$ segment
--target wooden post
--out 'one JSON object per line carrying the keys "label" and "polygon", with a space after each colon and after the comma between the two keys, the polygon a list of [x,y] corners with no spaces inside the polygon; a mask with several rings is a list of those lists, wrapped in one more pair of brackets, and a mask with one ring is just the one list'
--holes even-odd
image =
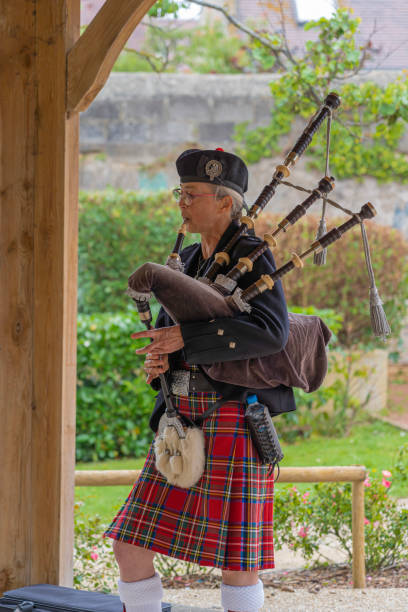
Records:
{"label": "wooden post", "polygon": [[2,88],[0,106],[1,146],[1,222],[0,259],[2,283],[0,317],[0,496],[0,591],[28,584],[42,582],[72,584],[76,362],[77,199],[78,187],[78,115],[66,118],[66,53],[79,34],[80,0],[13,0],[0,2],[1,15],[0,30]]}
{"label": "wooden post", "polygon": [[356,481],[352,483],[352,535],[353,557],[352,571],[353,579],[353,588],[365,588],[366,584],[365,567],[365,551],[364,522],[364,486],[363,481]]}
{"label": "wooden post", "polygon": [[[0,325],[0,592],[32,583],[72,584],[75,456],[76,338],[78,201],[78,111],[86,108],[106,81],[111,67],[128,36],[155,0],[108,0],[89,27],[84,38],[79,38],[80,0],[0,0],[0,71],[2,78],[0,97],[0,270],[1,278]],[[67,103],[70,94],[74,104]]]}

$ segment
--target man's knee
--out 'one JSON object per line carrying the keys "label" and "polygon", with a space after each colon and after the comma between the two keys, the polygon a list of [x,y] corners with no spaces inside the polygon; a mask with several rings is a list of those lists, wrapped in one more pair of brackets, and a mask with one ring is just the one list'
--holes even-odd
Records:
{"label": "man's knee", "polygon": [[257,584],[259,579],[258,575],[258,571],[238,571],[222,570],[222,582],[227,585],[234,586],[251,586]]}
{"label": "man's knee", "polygon": [[122,580],[129,581],[135,581],[149,578],[154,575],[154,570],[153,561],[155,554],[153,551],[138,546],[115,540],[113,542],[113,551],[120,570]]}

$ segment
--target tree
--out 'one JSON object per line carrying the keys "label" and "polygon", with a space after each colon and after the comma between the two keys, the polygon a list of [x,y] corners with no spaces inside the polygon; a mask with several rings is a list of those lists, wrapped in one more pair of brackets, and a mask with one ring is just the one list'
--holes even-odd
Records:
{"label": "tree", "polygon": [[[374,30],[366,43],[359,46],[356,41],[360,19],[354,18],[348,9],[339,9],[330,19],[324,18],[306,23],[305,30],[318,29],[318,40],[306,42],[303,54],[295,55],[290,49],[286,35],[282,4],[280,32],[270,31],[264,28],[252,29],[241,23],[223,8],[202,0],[192,0],[192,2],[222,12],[227,20],[249,36],[249,47],[261,70],[274,72],[281,76],[270,83],[273,100],[273,116],[269,125],[250,130],[246,123],[237,127],[236,136],[239,143],[238,152],[249,162],[255,162],[264,157],[270,157],[279,150],[280,137],[289,132],[297,116],[308,118],[330,90],[334,89],[341,95],[342,104],[332,128],[331,166],[336,178],[360,177],[370,175],[382,181],[398,180],[408,182],[408,162],[405,155],[397,151],[398,144],[405,130],[408,119],[408,70],[395,80],[384,87],[373,81],[357,82],[352,78],[360,73],[370,55]],[[321,131],[308,151],[311,166],[321,167],[321,149],[326,135]]]}
{"label": "tree", "polygon": [[[280,15],[279,28],[275,31],[270,24],[247,25],[241,22],[224,7],[205,0],[159,0],[148,13],[153,17],[163,17],[169,14],[177,16],[179,9],[194,4],[209,8],[222,14],[229,23],[245,34],[245,39],[239,39],[216,29],[207,32],[203,38],[194,28],[190,31],[167,30],[150,23],[154,33],[150,38],[150,49],[131,52],[144,57],[144,66],[159,72],[177,70],[180,63],[188,64],[190,70],[197,72],[225,72],[250,71],[275,73],[278,77],[269,84],[273,100],[273,114],[269,125],[250,130],[246,123],[236,127],[237,150],[250,164],[280,152],[280,137],[289,132],[297,116],[308,118],[331,89],[341,94],[342,103],[332,127],[331,167],[336,179],[372,176],[381,181],[408,181],[408,159],[397,149],[408,123],[408,71],[384,87],[373,80],[356,79],[372,55],[375,26],[366,43],[359,45],[355,42],[361,20],[353,17],[351,10],[341,8],[330,19],[324,18],[306,23],[305,30],[318,30],[318,41],[307,41],[302,53],[295,54],[288,44],[282,0],[272,6]],[[325,134],[321,129],[306,153],[311,167],[321,167],[321,151],[325,141]],[[128,69],[139,69],[143,64],[130,61]],[[210,51],[204,45],[210,40]]]}

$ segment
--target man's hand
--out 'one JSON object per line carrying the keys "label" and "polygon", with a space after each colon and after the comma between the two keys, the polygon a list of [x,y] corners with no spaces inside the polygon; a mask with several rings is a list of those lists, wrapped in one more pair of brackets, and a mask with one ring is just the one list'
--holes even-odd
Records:
{"label": "man's hand", "polygon": [[151,353],[147,353],[146,358],[144,365],[144,369],[147,375],[146,382],[148,384],[150,384],[154,378],[158,377],[161,374],[168,370],[169,366],[168,356],[167,354],[161,355],[156,355]]}
{"label": "man's hand", "polygon": [[136,350],[136,354],[143,354],[148,353],[154,356],[168,354],[180,350],[184,345],[184,341],[180,329],[180,325],[173,326],[143,331],[131,334],[131,338],[151,338],[152,342],[144,347]]}

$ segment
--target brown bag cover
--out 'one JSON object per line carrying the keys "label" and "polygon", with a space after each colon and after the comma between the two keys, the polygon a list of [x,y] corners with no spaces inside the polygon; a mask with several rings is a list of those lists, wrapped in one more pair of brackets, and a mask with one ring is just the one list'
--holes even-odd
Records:
{"label": "brown bag cover", "polygon": [[[289,313],[289,335],[287,343],[283,350],[265,357],[210,364],[202,366],[208,375],[216,380],[250,388],[262,388],[275,387],[281,384],[291,387],[298,387],[307,392],[315,391],[321,384],[327,372],[327,359],[326,346],[331,336],[330,330],[318,316]],[[137,269],[129,278],[129,288],[141,293],[153,292],[158,301],[176,323],[210,320],[221,317],[232,317],[236,312],[217,290],[187,275],[159,264],[149,262]]]}

